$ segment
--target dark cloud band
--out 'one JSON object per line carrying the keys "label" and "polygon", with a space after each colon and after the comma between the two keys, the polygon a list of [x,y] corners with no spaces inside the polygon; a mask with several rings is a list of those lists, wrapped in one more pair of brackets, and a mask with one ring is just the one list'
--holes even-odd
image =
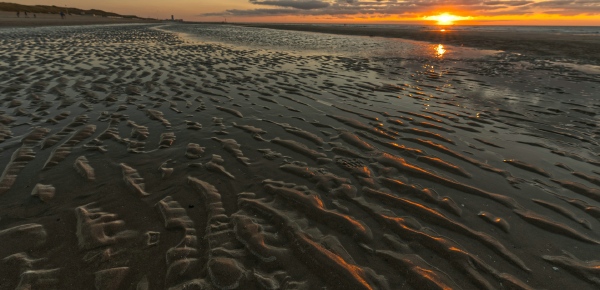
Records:
{"label": "dark cloud band", "polygon": [[329,2],[310,0],[311,1],[293,0],[276,0],[264,1],[250,0],[250,3],[258,5],[262,5],[282,7],[299,9],[303,10],[320,9],[325,8],[330,6]]}
{"label": "dark cloud band", "polygon": [[249,0],[249,2],[258,6],[273,7],[242,10],[238,9],[227,10],[219,13],[208,13],[200,16],[243,16],[247,17],[256,16],[326,16],[343,17],[349,15],[385,15],[414,16],[421,15],[442,9],[451,9],[477,15],[519,15],[537,13],[544,13],[568,15],[589,14],[600,14],[600,0],[461,0]]}

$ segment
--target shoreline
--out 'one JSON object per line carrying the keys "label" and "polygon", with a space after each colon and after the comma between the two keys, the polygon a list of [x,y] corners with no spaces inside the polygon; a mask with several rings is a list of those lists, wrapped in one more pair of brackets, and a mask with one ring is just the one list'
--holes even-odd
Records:
{"label": "shoreline", "polygon": [[[548,58],[552,60],[560,60],[564,59],[573,60],[581,64],[600,65],[600,36],[592,35],[573,35],[520,31],[481,31],[453,30],[451,25],[444,30],[446,31],[427,29],[421,27],[407,28],[392,27],[384,28],[380,27],[316,25],[312,24],[229,23],[213,22],[209,23],[197,22],[183,22],[183,24],[213,24],[295,31],[342,35],[393,38],[404,39],[457,46],[462,46],[480,49],[505,51],[512,53],[518,53],[528,56]],[[57,26],[69,26],[115,24],[146,24],[165,23],[161,20],[153,20],[138,18],[121,18],[97,17],[86,15],[68,15],[64,20],[57,14],[37,14],[35,19],[32,13],[27,18],[22,15],[17,18],[14,12],[0,11],[0,28],[15,28]]]}
{"label": "shoreline", "polygon": [[299,31],[332,34],[406,39],[459,46],[471,47],[481,49],[499,50],[540,57],[559,58],[566,58],[589,64],[600,65],[600,37],[587,35],[570,35],[546,33],[498,31],[476,31],[454,30],[449,26],[445,31],[435,30],[427,30],[419,28],[393,28],[342,26],[332,26],[301,24],[231,24],[241,26],[272,29]]}
{"label": "shoreline", "polygon": [[16,17],[16,13],[12,12],[0,11],[0,29],[7,28],[39,27],[50,26],[69,26],[90,25],[113,24],[154,23],[162,23],[158,20],[149,20],[138,18],[122,18],[100,17],[76,15],[68,15],[62,20],[58,14],[45,14],[37,13],[35,18],[33,17],[34,13],[30,13],[26,18],[22,12],[20,17]]}

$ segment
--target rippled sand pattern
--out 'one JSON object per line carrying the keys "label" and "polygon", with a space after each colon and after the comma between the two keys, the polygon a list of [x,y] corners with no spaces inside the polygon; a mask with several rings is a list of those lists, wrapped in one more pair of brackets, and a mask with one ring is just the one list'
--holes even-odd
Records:
{"label": "rippled sand pattern", "polygon": [[600,285],[600,149],[598,145],[600,104],[597,94],[600,78],[562,65],[509,54],[461,61],[339,56],[329,53],[304,55],[290,52],[204,43],[148,26],[112,26],[102,27],[0,30],[0,166],[0,289],[501,289],[597,289]]}

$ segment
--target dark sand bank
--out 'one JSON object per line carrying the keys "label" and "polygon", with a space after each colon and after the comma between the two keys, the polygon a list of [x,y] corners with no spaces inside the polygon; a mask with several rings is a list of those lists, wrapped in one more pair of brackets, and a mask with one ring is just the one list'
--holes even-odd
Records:
{"label": "dark sand bank", "polygon": [[[547,61],[489,56],[461,60],[439,56],[407,58],[311,52],[307,54],[267,48],[277,38],[294,39],[299,45],[308,33],[243,28],[244,37],[262,45],[260,49],[239,44],[208,42],[185,36],[212,29],[212,35],[230,34],[229,26],[150,25],[124,25],[7,29],[0,30],[0,289],[62,290],[81,289],[113,290],[268,289],[366,289],[523,289],[598,289],[600,258],[600,101],[597,95],[600,77]],[[381,40],[310,33],[317,43],[329,42],[332,48],[355,42],[368,50]]]}
{"label": "dark sand bank", "polygon": [[0,28],[7,27],[32,27],[55,26],[68,26],[89,25],[112,24],[143,23],[159,23],[161,21],[147,20],[136,18],[128,18],[96,17],[89,15],[66,15],[65,19],[61,19],[60,14],[36,14],[34,19],[34,13],[29,13],[27,18],[22,11],[19,18],[15,12],[10,12],[0,11]]}
{"label": "dark sand bank", "polygon": [[[450,26],[434,30],[416,27],[412,28],[395,28],[360,26],[305,25],[299,24],[248,24],[248,26],[255,27],[336,34],[368,36],[401,38],[485,49],[500,50],[528,54],[534,56],[577,59],[583,62],[589,62],[595,64],[600,64],[600,34],[594,35],[574,35],[551,33],[543,33],[500,31],[484,31],[475,31],[457,30]],[[445,32],[439,31],[443,28]]]}

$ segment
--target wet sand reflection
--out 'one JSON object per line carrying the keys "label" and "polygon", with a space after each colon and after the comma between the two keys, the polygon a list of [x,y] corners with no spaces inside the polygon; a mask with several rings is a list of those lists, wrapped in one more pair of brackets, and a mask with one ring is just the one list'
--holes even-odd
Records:
{"label": "wet sand reflection", "polygon": [[439,44],[435,47],[436,57],[440,58],[444,57],[443,56],[446,52],[446,50],[442,44]]}

